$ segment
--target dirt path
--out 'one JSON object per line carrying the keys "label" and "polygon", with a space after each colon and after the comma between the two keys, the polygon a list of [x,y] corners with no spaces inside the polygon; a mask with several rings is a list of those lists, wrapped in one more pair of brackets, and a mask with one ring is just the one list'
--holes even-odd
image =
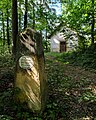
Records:
{"label": "dirt path", "polygon": [[95,71],[91,70],[87,70],[81,67],[69,65],[64,65],[65,67],[65,75],[67,75],[71,77],[76,80],[79,80],[84,78],[89,79],[95,82],[96,80],[96,71],[94,70]]}

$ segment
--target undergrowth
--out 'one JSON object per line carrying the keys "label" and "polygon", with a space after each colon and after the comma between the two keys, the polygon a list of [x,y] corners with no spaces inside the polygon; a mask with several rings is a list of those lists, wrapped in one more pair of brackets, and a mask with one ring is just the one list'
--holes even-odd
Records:
{"label": "undergrowth", "polygon": [[0,56],[0,106],[0,120],[84,120],[83,117],[87,118],[89,115],[90,119],[96,119],[96,95],[92,93],[91,89],[86,89],[92,84],[93,84],[91,80],[87,79],[86,77],[78,81],[73,78],[68,76],[69,75],[65,75],[66,66],[64,66],[65,64],[78,65],[85,67],[95,68],[96,66],[96,62],[95,57],[96,59],[96,53],[95,51],[96,45],[92,45],[94,46],[91,46],[85,50],[81,50],[73,52],[63,53],[49,53],[45,54],[46,62],[46,68],[48,83],[48,98],[46,107],[44,112],[41,115],[40,113],[36,114],[33,113],[27,109],[24,108],[23,105],[17,103],[14,99],[14,94],[16,94],[16,88],[15,90],[13,86],[14,80],[14,73],[13,71],[14,67],[14,63],[11,54],[6,52],[1,55]]}
{"label": "undergrowth", "polygon": [[81,66],[85,68],[87,68],[96,69],[96,44],[94,44],[90,46],[85,49],[79,49],[76,51],[69,52],[63,53],[58,54],[60,53],[51,53],[53,54],[50,54],[54,56],[56,60],[63,62],[64,62],[74,65]]}

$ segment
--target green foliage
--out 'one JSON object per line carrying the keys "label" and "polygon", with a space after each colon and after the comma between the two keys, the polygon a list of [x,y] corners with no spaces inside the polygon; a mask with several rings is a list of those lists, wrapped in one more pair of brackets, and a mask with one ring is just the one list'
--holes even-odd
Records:
{"label": "green foliage", "polygon": [[0,115],[0,119],[3,120],[13,120],[13,118],[7,115]]}
{"label": "green foliage", "polygon": [[82,50],[86,50],[87,47],[91,44],[90,41],[91,40],[86,39],[84,36],[78,35],[78,48],[76,49]]}
{"label": "green foliage", "polygon": [[60,61],[64,62],[65,63],[66,62],[74,65],[78,65],[86,68],[91,68],[96,69],[96,44],[94,44],[88,47],[86,45],[86,48],[81,49],[81,48],[76,51],[71,52],[63,53],[57,57],[56,58]]}
{"label": "green foliage", "polygon": [[[1,49],[0,56],[0,67],[5,67],[3,66],[10,67],[14,66],[14,62],[13,59],[12,54],[9,53],[8,48],[4,47],[5,48],[3,52],[3,49]],[[6,49],[6,50],[5,51],[5,49]]]}
{"label": "green foliage", "polygon": [[47,40],[43,40],[43,44],[44,52],[50,52],[50,42]]}
{"label": "green foliage", "polygon": [[[62,17],[64,22],[66,25],[67,26],[72,29],[73,29],[79,33],[83,34],[84,35],[89,35],[87,36],[91,35],[91,31],[92,27],[91,29],[92,21],[92,17],[94,14],[95,17],[95,13],[96,12],[92,13],[93,10],[94,12],[96,8],[96,2],[94,2],[93,7],[92,9],[92,0],[73,0],[67,1],[69,0],[64,0],[63,5],[63,13],[64,13]],[[96,27],[96,24],[95,25]]]}
{"label": "green foliage", "polygon": [[[42,113],[35,114],[28,110],[29,109],[24,108],[25,104],[25,103],[21,105],[16,102],[14,98],[14,94],[18,94],[19,90],[13,88],[14,77],[13,72],[14,68],[14,64],[12,56],[9,52],[7,47],[6,46],[2,47],[2,33],[3,27],[1,23],[0,25],[1,29],[0,36],[0,119],[3,120],[58,120],[62,119],[67,120],[77,120],[81,117],[86,115],[87,113],[91,113],[91,116],[96,116],[96,113],[93,111],[96,111],[96,95],[91,91],[86,89],[91,83],[91,81],[86,78],[80,79],[80,81],[76,80],[78,81],[72,80],[76,77],[73,78],[68,75],[65,74],[66,66],[67,64],[71,64],[74,68],[75,65],[79,65],[86,68],[92,68],[96,69],[96,46],[95,44],[91,46],[87,47],[87,41],[84,39],[80,40],[80,47],[77,51],[73,52],[63,53],[49,53],[45,54],[46,58],[46,69],[48,73],[48,86],[49,90],[48,95],[49,99],[48,99],[46,108],[44,112]],[[46,11],[46,9],[39,5],[35,4],[35,10],[34,8],[35,17],[34,19],[33,12],[33,0],[29,0],[28,5],[28,26],[32,26],[33,19],[36,22],[35,29],[39,31],[43,30],[47,30],[48,33],[51,33],[56,27],[56,23],[59,23],[63,21],[66,26],[74,30],[83,35],[90,35],[91,26],[92,14],[91,0],[64,0],[63,11],[63,13],[62,18],[57,18],[57,16],[49,11]],[[12,17],[11,10],[11,2],[7,0],[8,1],[4,0],[0,2],[0,6],[1,12],[0,21],[4,20],[5,24],[5,31],[6,29],[6,16],[9,16],[10,22],[10,37],[11,35],[11,15]],[[19,28],[19,32],[23,27],[23,16],[25,8],[24,7],[24,0],[20,1],[19,0],[18,3]],[[50,49],[50,45],[48,41],[43,41],[44,50],[48,52]],[[7,15],[6,10],[8,8],[10,15]],[[94,11],[96,8],[96,2],[95,0]],[[5,39],[6,37],[6,30],[5,32]],[[1,16],[3,12],[4,16]],[[11,72],[8,72],[10,68]],[[86,109],[88,106],[88,110]],[[95,26],[96,28],[96,23]],[[77,107],[79,106],[80,108]]]}
{"label": "green foliage", "polygon": [[90,2],[85,0],[79,1],[81,0],[76,1],[74,0],[70,0],[72,1],[68,1],[66,5],[66,12],[68,13],[64,14],[65,19],[66,17],[66,22],[71,26],[69,27],[76,29],[77,31],[81,29],[82,28],[82,24],[86,23],[87,24],[88,17],[87,19],[88,15],[88,11],[90,10],[90,5],[92,4],[88,3]]}
{"label": "green foliage", "polygon": [[91,92],[87,92],[83,93],[83,94],[81,98],[86,101],[95,102],[96,100],[96,96]]}

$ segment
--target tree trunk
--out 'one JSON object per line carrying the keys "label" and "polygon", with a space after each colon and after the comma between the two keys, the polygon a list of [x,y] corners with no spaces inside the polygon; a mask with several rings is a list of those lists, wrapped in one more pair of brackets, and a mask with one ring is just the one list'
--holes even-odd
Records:
{"label": "tree trunk", "polygon": [[95,25],[94,12],[94,0],[92,0],[92,21],[91,32],[91,36],[92,42],[90,43],[94,44],[94,29]]}
{"label": "tree trunk", "polygon": [[16,97],[18,102],[19,100],[22,103],[26,103],[27,107],[33,111],[34,112],[38,112],[43,111],[45,106],[46,100],[46,87],[45,70],[44,55],[42,43],[42,36],[38,33],[32,29],[28,28],[22,33],[21,33],[17,42],[17,49],[16,66],[16,74],[15,83],[15,87],[18,87],[20,90]]}
{"label": "tree trunk", "polygon": [[12,0],[12,34],[13,46],[13,50],[12,51],[15,58],[16,52],[16,43],[18,32],[18,19],[17,6],[17,0]]}
{"label": "tree trunk", "polygon": [[28,8],[27,10],[28,4],[28,0],[25,0],[25,8],[24,21],[24,30],[27,26],[27,18]]}
{"label": "tree trunk", "polygon": [[9,52],[10,54],[10,43],[9,30],[9,12],[7,8],[7,41]]}
{"label": "tree trunk", "polygon": [[48,51],[48,47],[47,40],[47,34],[48,24],[47,17],[47,13],[46,16],[46,51]]}
{"label": "tree trunk", "polygon": [[35,7],[34,9],[35,5],[33,0],[32,4],[33,2],[33,23],[32,28],[35,29]]}
{"label": "tree trunk", "polygon": [[2,12],[2,23],[3,35],[3,47],[5,44],[5,28],[4,19],[3,10]]}
{"label": "tree trunk", "polygon": [[19,24],[18,22],[19,33],[20,32],[22,28],[21,23],[22,19],[21,21],[21,2],[19,0],[19,9],[18,14],[18,18],[19,22],[18,20]]}

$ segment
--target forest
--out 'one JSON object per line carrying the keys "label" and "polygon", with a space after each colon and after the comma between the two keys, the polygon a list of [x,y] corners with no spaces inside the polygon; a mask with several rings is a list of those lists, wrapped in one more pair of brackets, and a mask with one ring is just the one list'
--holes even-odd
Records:
{"label": "forest", "polygon": [[[96,1],[94,0],[10,0],[2,0],[0,3],[0,120],[96,120]],[[57,36],[62,34],[63,41],[59,41]],[[56,49],[55,43],[60,46]],[[76,41],[77,45],[73,45],[75,39]]]}

